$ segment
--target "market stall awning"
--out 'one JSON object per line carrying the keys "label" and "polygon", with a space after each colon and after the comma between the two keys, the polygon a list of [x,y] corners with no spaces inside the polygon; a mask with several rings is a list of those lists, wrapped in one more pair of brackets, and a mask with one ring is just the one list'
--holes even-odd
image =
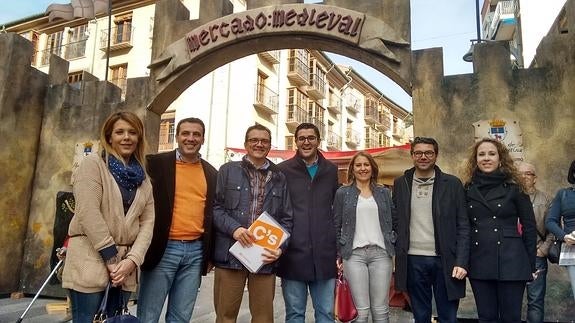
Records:
{"label": "market stall awning", "polygon": [[[379,182],[388,185],[392,185],[394,178],[402,175],[405,170],[413,166],[409,153],[410,149],[410,144],[406,144],[401,146],[372,148],[364,150],[373,156],[379,167]],[[325,158],[335,163],[342,173],[346,171],[350,160],[358,151],[355,150],[351,151],[321,151]],[[272,159],[278,158],[284,160],[288,159],[294,156],[295,150],[270,150],[268,157]],[[227,147],[228,152],[242,155],[246,155],[246,150],[242,148]],[[344,182],[346,175],[340,176],[340,182]]]}

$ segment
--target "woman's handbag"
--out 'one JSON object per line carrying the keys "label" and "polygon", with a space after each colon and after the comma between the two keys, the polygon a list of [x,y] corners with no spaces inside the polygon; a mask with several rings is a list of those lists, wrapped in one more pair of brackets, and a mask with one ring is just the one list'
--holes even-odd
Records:
{"label": "woman's handbag", "polygon": [[348,282],[343,275],[343,271],[338,273],[338,277],[336,281],[335,294],[335,304],[334,309],[335,315],[337,320],[341,322],[348,322],[352,321],[357,318],[358,314],[357,310],[354,304],[352,296],[350,287]]}
{"label": "woman's handbag", "polygon": [[548,252],[547,257],[550,262],[554,264],[558,264],[559,262],[561,250],[562,241],[555,239],[551,244],[548,250]]}
{"label": "woman's handbag", "polygon": [[116,312],[114,316],[108,317],[106,308],[107,308],[108,297],[111,286],[111,284],[109,281],[105,291],[104,296],[102,300],[99,308],[93,319],[93,323],[140,323],[138,318],[130,314],[126,303],[124,302],[120,308]]}

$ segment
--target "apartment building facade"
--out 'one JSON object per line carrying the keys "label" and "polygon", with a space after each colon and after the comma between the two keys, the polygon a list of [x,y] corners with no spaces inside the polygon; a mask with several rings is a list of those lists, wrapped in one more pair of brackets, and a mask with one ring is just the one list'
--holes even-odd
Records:
{"label": "apartment building facade", "polygon": [[518,67],[527,67],[534,66],[534,60],[537,48],[543,37],[549,33],[552,26],[563,9],[567,0],[553,0],[543,1],[521,0],[484,0],[481,11],[482,23],[482,39],[494,41],[505,41],[509,42],[510,53],[512,62]]}
{"label": "apartment building facade", "polygon": [[[181,119],[192,116],[201,118],[206,123],[206,141],[202,151],[203,157],[218,166],[230,159],[227,147],[243,148],[244,130],[256,122],[272,129],[272,149],[295,150],[294,130],[301,122],[311,122],[319,127],[322,139],[321,150],[353,150],[398,145],[408,142],[410,134],[405,132],[406,125],[404,121],[410,114],[387,97],[352,68],[334,64],[327,54],[313,49],[286,49],[258,53],[221,66],[192,85],[174,101],[162,116],[158,150],[162,151],[174,149],[175,124]],[[6,27],[7,31],[18,33],[32,42],[36,52],[30,64],[48,73],[50,55],[54,54],[70,61],[69,83],[77,87],[81,86],[85,71],[103,80],[106,73],[106,56],[108,33],[108,16],[98,16],[94,19],[57,20],[50,23],[45,13],[10,23]],[[150,62],[153,30],[155,1],[118,0],[113,2],[108,80],[118,86],[125,93],[127,79],[149,75],[147,67]],[[200,0],[183,0],[184,5],[190,10],[191,19],[197,18]],[[233,0],[234,12],[246,10],[246,3],[242,0]]]}

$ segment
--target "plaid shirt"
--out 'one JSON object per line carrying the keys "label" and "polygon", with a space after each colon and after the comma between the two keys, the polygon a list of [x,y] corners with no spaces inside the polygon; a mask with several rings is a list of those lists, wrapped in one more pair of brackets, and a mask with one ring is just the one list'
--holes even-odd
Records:
{"label": "plaid shirt", "polygon": [[243,159],[245,163],[243,163],[249,177],[251,190],[250,193],[250,201],[249,208],[251,216],[251,224],[263,211],[263,206],[265,194],[265,185],[271,180],[272,172],[268,169],[270,165],[269,161],[267,161],[261,167],[257,168],[253,164],[245,155]]}

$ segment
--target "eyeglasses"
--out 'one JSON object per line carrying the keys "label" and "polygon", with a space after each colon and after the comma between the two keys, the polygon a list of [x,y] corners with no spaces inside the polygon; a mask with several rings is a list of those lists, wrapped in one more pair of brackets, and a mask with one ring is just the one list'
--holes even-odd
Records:
{"label": "eyeglasses", "polygon": [[417,158],[421,158],[424,154],[427,158],[431,158],[435,156],[435,152],[430,150],[431,151],[415,151],[411,154]]}
{"label": "eyeglasses", "polygon": [[248,138],[250,139],[247,139],[247,142],[253,145],[255,145],[261,143],[261,144],[266,146],[271,144],[271,140],[269,139],[252,138]]}
{"label": "eyeglasses", "polygon": [[311,142],[315,142],[317,139],[317,137],[312,135],[308,136],[301,136],[297,137],[297,141],[300,142],[305,142],[306,140],[311,143]]}

